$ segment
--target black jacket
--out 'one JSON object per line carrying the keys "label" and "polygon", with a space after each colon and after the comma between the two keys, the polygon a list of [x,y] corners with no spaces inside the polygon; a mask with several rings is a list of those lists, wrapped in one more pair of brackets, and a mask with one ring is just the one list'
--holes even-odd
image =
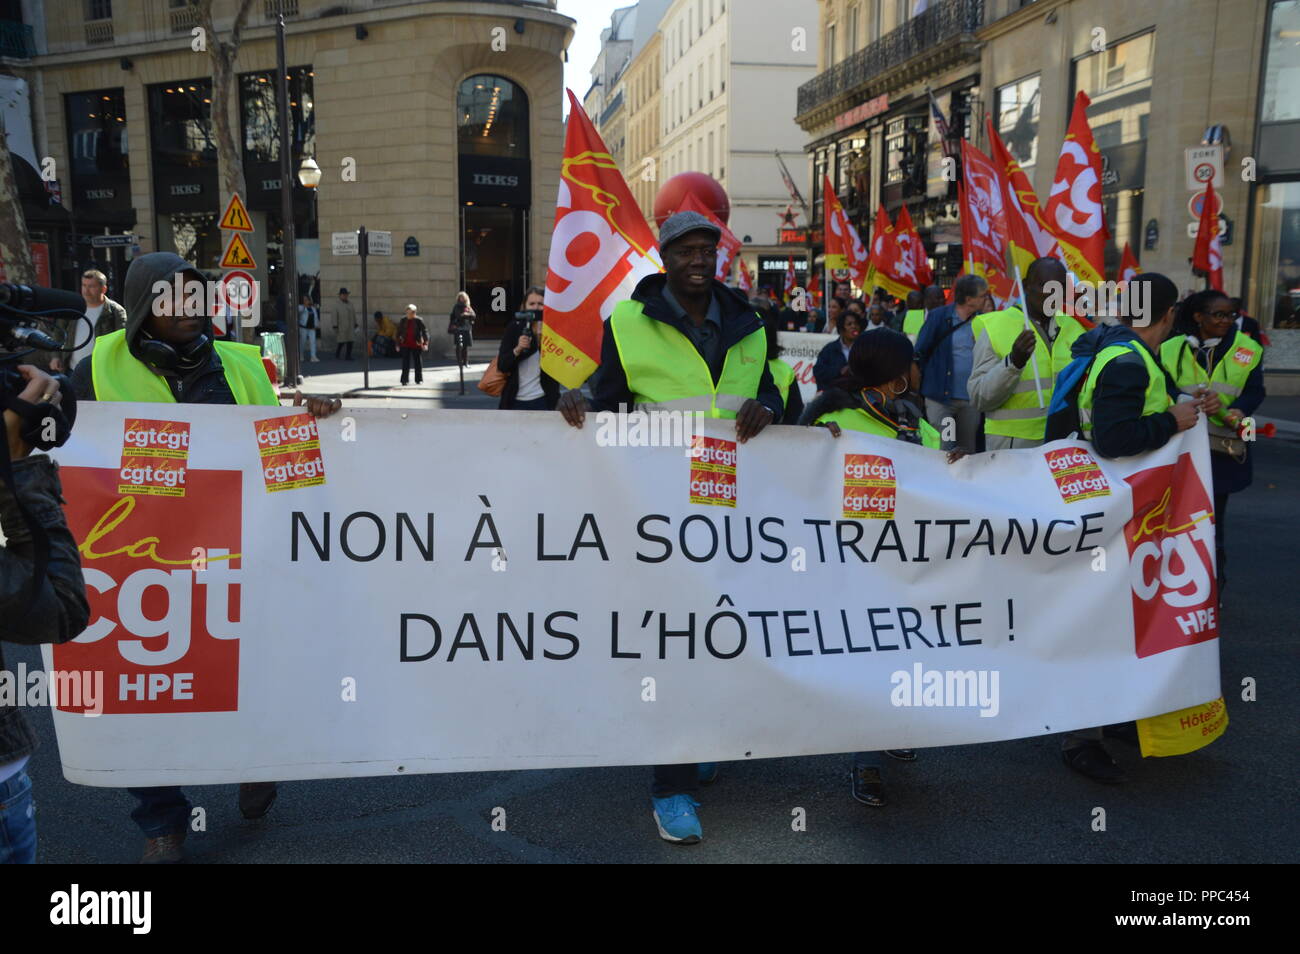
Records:
{"label": "black jacket", "polygon": [[[1093,396],[1091,442],[1098,453],[1105,458],[1127,457],[1162,447],[1177,431],[1176,419],[1169,411],[1143,416],[1149,373],[1140,354],[1129,352],[1110,360],[1098,376]],[[1122,325],[1114,326],[1100,325],[1081,336],[1072,345],[1073,357],[1095,356],[1107,347],[1132,341],[1145,350],[1146,345],[1132,329]],[[1177,400],[1180,393],[1168,373],[1162,371],[1165,387],[1172,400]],[[1160,358],[1146,349],[1159,368]]]}
{"label": "black jacket", "polygon": [[[127,273],[124,290],[126,317],[125,328],[128,342],[138,339],[152,310],[154,295],[153,288],[156,281],[171,281],[178,271],[192,269],[192,265],[178,256],[168,253],[151,253],[134,259]],[[214,347],[208,347],[192,365],[174,373],[159,373],[168,384],[177,403],[216,404],[237,404],[226,380],[220,359]],[[92,375],[93,356],[78,363],[70,377],[78,400],[96,400]],[[210,322],[204,332],[211,338],[212,333]]]}
{"label": "black jacket", "polygon": [[[852,392],[839,387],[832,387],[815,396],[806,406],[798,422],[802,426],[811,426],[823,415],[845,409],[866,410],[867,402],[859,392]],[[871,396],[871,405],[899,424],[896,438],[911,443],[922,444],[919,429],[922,416],[918,408],[910,402],[903,399],[881,400],[874,392]]]}
{"label": "black jacket", "polygon": [[[0,647],[4,640],[21,644],[64,643],[80,634],[89,622],[89,610],[77,545],[68,528],[61,507],[63,500],[55,462],[43,455],[35,455],[12,463],[16,496],[0,483],[0,525],[7,541],[0,549]],[[0,703],[0,764],[14,761],[34,751],[37,740],[21,714],[21,707]],[[18,618],[29,599],[35,549],[32,534],[17,507],[20,499],[49,537],[49,558],[44,581],[29,612]],[[7,669],[0,650],[0,671]]]}
{"label": "black jacket", "polygon": [[[416,323],[416,337],[417,341],[421,347],[428,343],[429,338],[427,328],[423,320],[417,316],[414,320]],[[398,321],[396,343],[399,349],[405,347],[405,341],[407,322],[412,320],[405,316]]]}
{"label": "black jacket", "polygon": [[[503,333],[500,343],[497,359],[498,370],[507,376],[505,387],[500,397],[499,409],[513,409],[517,396],[519,384],[518,366],[520,362],[537,353],[540,347],[540,340],[534,340],[532,346],[517,357],[513,352],[518,340],[532,321],[521,319],[512,319]],[[560,383],[543,371],[540,375],[540,382],[548,409],[553,409],[557,406],[560,392]]]}
{"label": "black jacket", "polygon": [[[608,318],[604,324],[600,367],[592,379],[593,408],[598,411],[617,411],[634,403]],[[748,298],[737,289],[732,289],[715,279],[713,283],[713,293],[719,303],[721,324],[721,347],[724,354],[728,349],[753,332],[763,330],[763,322],[750,305]],[[630,298],[641,303],[646,316],[665,323],[686,335],[685,319],[675,314],[662,295],[666,282],[666,274],[656,273],[640,279]],[[767,365],[764,360],[756,399],[772,412],[774,422],[782,419],[784,406]],[[721,374],[721,367],[711,370],[715,386]]]}

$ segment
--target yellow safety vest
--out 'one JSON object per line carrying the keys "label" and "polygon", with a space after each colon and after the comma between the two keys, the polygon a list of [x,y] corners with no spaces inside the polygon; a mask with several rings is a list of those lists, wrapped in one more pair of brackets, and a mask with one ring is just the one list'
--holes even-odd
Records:
{"label": "yellow safety vest", "polygon": [[903,324],[903,332],[915,343],[924,323],[926,312],[922,309],[912,309],[906,311]]}
{"label": "yellow safety vest", "polygon": [[[815,423],[835,422],[843,429],[854,430],[893,439],[897,439],[897,429],[859,408],[845,408],[820,415]],[[938,449],[941,445],[939,432],[922,418],[919,422],[918,430],[923,446]]]}
{"label": "yellow safety vest", "polygon": [[790,387],[794,380],[795,374],[793,367],[780,358],[769,359],[768,365],[775,384],[780,394],[783,404],[788,404],[788,396]]}
{"label": "yellow safety vest", "polygon": [[1209,432],[1215,436],[1236,437],[1236,433],[1225,426],[1223,413],[1241,393],[1251,372],[1261,363],[1264,348],[1247,335],[1234,328],[1234,336],[1224,356],[1209,373],[1199,363],[1187,336],[1174,336],[1160,347],[1160,362],[1173,378],[1183,394],[1194,394],[1199,387],[1205,387],[1221,395],[1223,410],[1210,418]]}
{"label": "yellow safety vest", "polygon": [[1113,359],[1129,352],[1140,354],[1147,369],[1148,379],[1142,417],[1164,412],[1171,406],[1172,402],[1166,389],[1164,373],[1146,348],[1139,341],[1131,340],[1106,347],[1095,358],[1078,398],[1078,408],[1083,437],[1090,440],[1092,428],[1092,410],[1096,383],[1102,370]]}
{"label": "yellow safety vest", "polygon": [[[97,338],[92,355],[92,378],[96,399],[104,401],[159,403],[176,403],[176,399],[167,381],[130,353],[124,329]],[[279,399],[262,362],[260,351],[255,345],[217,341],[214,346],[220,359],[226,381],[237,404],[279,406]]]}
{"label": "yellow safety vest", "polygon": [[[1054,382],[1057,375],[1071,360],[1071,345],[1087,330],[1081,322],[1069,316],[1056,315],[1058,332],[1050,350],[1032,322],[1036,338],[1035,351],[1036,360],[1027,360],[1020,372],[1020,378],[1011,396],[998,408],[985,412],[985,433],[1030,440],[1043,440],[1046,432],[1047,410],[1051,403]],[[1004,358],[1009,355],[1016,339],[1024,329],[1026,317],[1019,309],[1011,308],[979,316],[972,330],[975,336],[986,334],[995,353]],[[1035,380],[1034,371],[1035,362],[1040,376]],[[1038,395],[1040,387],[1043,403],[1040,407]]]}
{"label": "yellow safety vest", "polygon": [[733,418],[747,399],[756,399],[763,371],[767,364],[767,336],[762,326],[728,348],[721,374],[715,387],[708,365],[687,336],[667,323],[645,316],[641,302],[627,300],[616,306],[610,318],[610,327],[635,405],[646,408],[700,412],[716,418]]}

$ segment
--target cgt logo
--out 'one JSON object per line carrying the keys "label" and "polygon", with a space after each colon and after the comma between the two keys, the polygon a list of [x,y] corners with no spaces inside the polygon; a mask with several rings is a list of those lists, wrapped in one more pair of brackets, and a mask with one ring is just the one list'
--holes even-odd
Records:
{"label": "cgt logo", "polygon": [[[59,470],[66,492],[68,524],[79,546],[92,617],[86,631],[73,641],[53,647],[55,669],[95,670],[104,673],[104,713],[145,713],[235,711],[238,707],[239,642],[242,632],[240,607],[243,572],[241,549],[241,474],[237,471],[189,471],[186,476],[193,496],[118,495],[116,469],[65,467]],[[81,711],[80,706],[58,706],[65,711]]]}
{"label": "cgt logo", "polygon": [[1137,657],[1141,658],[1217,637],[1217,598],[1214,559],[1215,533],[1212,504],[1188,454],[1182,454],[1174,464],[1147,469],[1126,478],[1132,489],[1133,516],[1125,526],[1125,538],[1129,553]]}

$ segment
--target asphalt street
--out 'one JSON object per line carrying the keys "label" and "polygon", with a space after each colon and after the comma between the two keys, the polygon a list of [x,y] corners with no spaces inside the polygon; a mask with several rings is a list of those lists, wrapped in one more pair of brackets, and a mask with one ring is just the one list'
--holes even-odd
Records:
{"label": "asphalt street", "polygon": [[[888,806],[868,809],[849,798],[848,755],[776,759],[724,765],[719,781],[701,794],[704,842],[683,848],[660,841],[651,819],[648,769],[636,767],[434,775],[284,783],[270,816],[252,823],[239,817],[234,785],[191,788],[191,800],[206,809],[207,831],[191,833],[186,847],[192,863],[494,862],[955,862],[1250,863],[1295,861],[1300,851],[1294,808],[1300,753],[1296,740],[1300,656],[1294,651],[1300,591],[1285,581],[1295,578],[1295,529],[1300,523],[1300,441],[1288,436],[1257,444],[1255,485],[1232,500],[1229,544],[1231,576],[1223,613],[1222,678],[1231,723],[1223,739],[1190,756],[1144,760],[1120,742],[1108,743],[1132,780],[1119,787],[1099,786],[1064,768],[1056,736],[921,751],[917,762],[885,764]],[[62,779],[49,711],[29,712],[43,743],[30,765],[38,808],[40,862],[135,862],[143,842],[129,816],[134,801],[122,790],[76,786]],[[352,393],[351,399],[419,406],[491,406],[494,400],[439,382],[403,394],[387,361],[375,396]],[[306,381],[307,391],[353,390],[334,386],[356,371],[342,367]],[[39,664],[36,650],[5,645],[8,664]],[[1295,398],[1265,405],[1260,414],[1294,419]],[[1240,685],[1247,676],[1258,681],[1258,701],[1242,702]],[[1093,831],[1094,808],[1105,808],[1106,831]],[[505,831],[494,830],[493,817],[504,817]],[[806,831],[791,824],[802,813]]]}

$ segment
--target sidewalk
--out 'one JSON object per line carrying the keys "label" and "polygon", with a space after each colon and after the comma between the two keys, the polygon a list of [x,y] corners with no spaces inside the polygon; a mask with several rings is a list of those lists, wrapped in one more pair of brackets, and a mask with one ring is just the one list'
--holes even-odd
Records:
{"label": "sidewalk", "polygon": [[1266,398],[1255,415],[1257,424],[1261,426],[1271,423],[1277,428],[1277,438],[1293,441],[1300,441],[1300,396],[1279,396]]}
{"label": "sidewalk", "polygon": [[[301,370],[304,380],[299,389],[308,394],[333,395],[341,397],[348,406],[382,406],[420,408],[466,408],[493,409],[499,400],[478,390],[477,383],[497,352],[498,343],[495,339],[474,343],[464,375],[465,395],[460,395],[460,372],[453,359],[430,360],[428,353],[424,356],[423,383],[400,384],[401,358],[370,358],[369,389],[365,387],[362,360],[358,352],[353,360],[339,360],[320,351],[320,362],[302,361]],[[280,391],[291,396],[294,389],[283,383]]]}

